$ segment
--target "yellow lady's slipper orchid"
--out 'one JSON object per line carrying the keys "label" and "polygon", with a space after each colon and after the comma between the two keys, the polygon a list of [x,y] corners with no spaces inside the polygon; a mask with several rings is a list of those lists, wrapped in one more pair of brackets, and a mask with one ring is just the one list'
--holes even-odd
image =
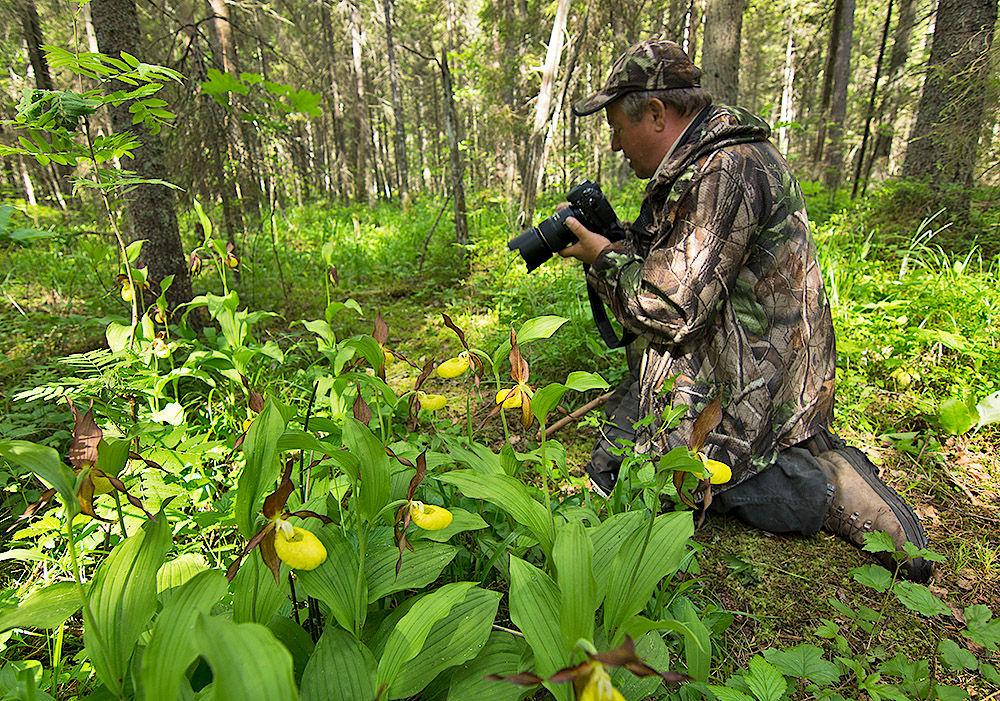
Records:
{"label": "yellow lady's slipper orchid", "polygon": [[383,354],[384,358],[384,364],[387,365],[391,364],[396,359],[392,352],[384,347],[382,347]]}
{"label": "yellow lady's slipper orchid", "polygon": [[231,269],[237,268],[239,264],[239,259],[235,256],[229,253],[224,260],[225,266]]}
{"label": "yellow lady's slipper orchid", "polygon": [[91,480],[94,490],[93,494],[96,496],[112,492],[114,488],[111,482],[106,476],[96,474],[96,472],[91,472]]}
{"label": "yellow lady's slipper orchid", "polygon": [[445,406],[447,401],[445,396],[438,394],[432,394],[421,391],[417,391],[416,396],[420,403],[421,408],[431,411],[435,411],[439,410]]}
{"label": "yellow lady's slipper orchid", "polygon": [[154,338],[151,345],[153,355],[158,358],[167,358],[170,354],[170,350],[168,344],[161,338]]}
{"label": "yellow lady's slipper orchid", "polygon": [[121,287],[120,295],[122,299],[127,302],[130,303],[134,300],[134,290],[132,286],[126,282]]}
{"label": "yellow lady's slipper orchid", "polygon": [[613,686],[610,676],[601,663],[597,662],[591,662],[592,670],[579,696],[578,701],[625,701],[621,693]]}
{"label": "yellow lady's slipper orchid", "polygon": [[496,404],[502,404],[504,409],[513,409],[521,406],[522,400],[522,391],[520,386],[516,386],[512,388],[504,388],[498,391],[496,397]]}
{"label": "yellow lady's slipper orchid", "polygon": [[728,483],[732,478],[732,472],[730,467],[721,461],[710,459],[703,453],[699,453],[699,457],[706,469],[710,474],[710,483],[714,485]]}
{"label": "yellow lady's slipper orchid", "polygon": [[437,374],[441,377],[448,379],[456,378],[466,372],[472,365],[468,351],[463,351],[456,357],[442,362],[436,369]]}
{"label": "yellow lady's slipper orchid", "polygon": [[157,307],[153,314],[153,318],[156,323],[161,324],[165,323],[166,319],[165,315],[163,310]]}
{"label": "yellow lady's slipper orchid", "polygon": [[254,421],[254,417],[249,417],[242,422],[242,429],[245,434],[248,431]]}
{"label": "yellow lady's slipper orchid", "polygon": [[441,530],[451,524],[453,517],[450,511],[442,507],[429,504],[425,504],[419,501],[411,501],[409,507],[409,511],[412,522],[424,530]]}
{"label": "yellow lady's slipper orchid", "polygon": [[327,552],[320,540],[312,533],[302,528],[292,526],[286,521],[279,521],[275,529],[274,545],[277,556],[291,568],[297,570],[313,570],[323,563],[327,558]]}

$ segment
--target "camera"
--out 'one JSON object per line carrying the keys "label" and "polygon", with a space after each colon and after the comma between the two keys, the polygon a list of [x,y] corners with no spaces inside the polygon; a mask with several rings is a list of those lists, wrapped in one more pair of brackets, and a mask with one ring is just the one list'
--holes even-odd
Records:
{"label": "camera", "polygon": [[566,196],[569,206],[543,221],[536,227],[529,227],[508,243],[508,248],[519,253],[530,272],[540,266],[560,250],[577,242],[577,238],[564,223],[567,218],[573,216],[587,229],[601,234],[615,242],[624,237],[624,232],[612,207],[597,184],[588,180],[574,186]]}

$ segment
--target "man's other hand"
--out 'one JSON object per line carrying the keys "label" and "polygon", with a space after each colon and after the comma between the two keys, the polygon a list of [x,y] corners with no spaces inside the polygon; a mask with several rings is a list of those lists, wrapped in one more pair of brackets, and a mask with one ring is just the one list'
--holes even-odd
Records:
{"label": "man's other hand", "polygon": [[568,217],[565,221],[565,226],[577,237],[578,242],[559,251],[559,255],[563,257],[573,257],[588,265],[592,264],[606,247],[610,245],[611,241],[603,235],[591,231],[585,227],[575,217]]}

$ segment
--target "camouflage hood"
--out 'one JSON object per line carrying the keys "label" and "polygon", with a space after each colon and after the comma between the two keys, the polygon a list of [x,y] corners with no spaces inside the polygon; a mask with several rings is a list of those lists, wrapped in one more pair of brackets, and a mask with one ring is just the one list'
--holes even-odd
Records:
{"label": "camouflage hood", "polygon": [[771,133],[769,125],[759,117],[742,108],[719,105],[712,105],[703,119],[682,135],[680,143],[665,157],[647,186],[647,193],[665,186],[671,187],[679,175],[695,161],[713,151],[738,144],[767,141]]}

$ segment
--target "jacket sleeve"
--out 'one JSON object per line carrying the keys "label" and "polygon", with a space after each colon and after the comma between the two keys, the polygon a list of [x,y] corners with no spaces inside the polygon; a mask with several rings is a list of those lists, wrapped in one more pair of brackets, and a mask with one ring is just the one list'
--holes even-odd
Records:
{"label": "jacket sleeve", "polygon": [[654,239],[648,256],[644,260],[637,252],[632,238],[617,242],[604,250],[589,269],[588,280],[626,329],[660,342],[679,344],[709,328],[732,287],[746,259],[751,239],[760,219],[759,207],[755,207],[740,158],[721,153],[717,161],[692,179],[690,186],[677,203],[673,225],[666,220]]}

